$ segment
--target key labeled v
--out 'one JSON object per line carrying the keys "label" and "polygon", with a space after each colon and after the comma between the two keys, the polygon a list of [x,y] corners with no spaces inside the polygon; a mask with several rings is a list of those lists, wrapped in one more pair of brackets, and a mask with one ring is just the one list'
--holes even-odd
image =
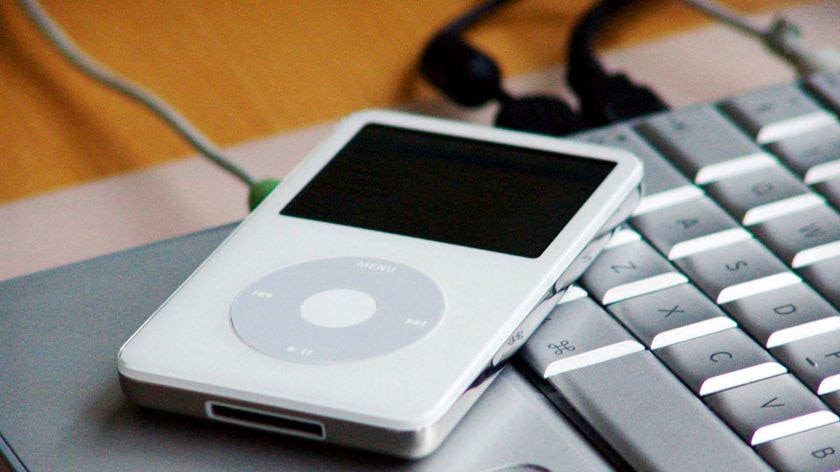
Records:
{"label": "key labeled v", "polygon": [[761,408],[766,408],[781,407],[785,406],[785,404],[780,402],[778,402],[778,397],[774,397],[768,401],[761,406]]}

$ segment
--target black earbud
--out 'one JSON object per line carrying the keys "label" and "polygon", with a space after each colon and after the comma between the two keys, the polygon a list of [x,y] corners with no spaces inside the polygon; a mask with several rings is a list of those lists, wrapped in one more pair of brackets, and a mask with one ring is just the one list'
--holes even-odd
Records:
{"label": "black earbud", "polygon": [[459,35],[443,33],[437,36],[426,46],[421,59],[421,71],[428,81],[457,103],[467,107],[475,107],[483,105],[494,99],[501,99],[506,95],[502,90],[500,70],[495,61],[488,55],[464,41]]}
{"label": "black earbud", "polygon": [[500,108],[495,120],[496,126],[524,131],[558,136],[568,134],[582,128],[579,117],[566,102],[559,98],[545,95],[536,95],[520,97],[512,97],[503,88],[501,71],[496,61],[489,55],[465,41],[461,35],[445,29],[429,42],[421,56],[420,71],[426,79],[454,102],[466,107],[478,107],[495,100],[499,102]]}

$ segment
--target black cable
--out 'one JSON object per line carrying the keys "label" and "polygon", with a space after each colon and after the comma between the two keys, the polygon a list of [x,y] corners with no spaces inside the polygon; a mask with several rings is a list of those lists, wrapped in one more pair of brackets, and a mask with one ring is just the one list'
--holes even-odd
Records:
{"label": "black cable", "polygon": [[595,46],[602,31],[615,16],[634,3],[634,0],[601,0],[586,13],[574,28],[569,47],[568,83],[579,98],[581,116],[591,125],[596,126],[621,121],[635,117],[669,109],[666,103],[650,88],[633,82],[623,73],[611,73],[606,70],[595,53]]}
{"label": "black cable", "polygon": [[460,35],[473,26],[481,21],[487,16],[495,12],[500,8],[505,6],[513,0],[490,0],[479,4],[452,21],[441,30],[440,34],[449,34]]}
{"label": "black cable", "polygon": [[604,79],[609,75],[595,55],[594,49],[601,32],[609,19],[614,15],[630,4],[632,0],[600,1],[583,16],[573,30],[569,46],[569,59],[568,82],[574,90],[585,88],[585,81],[594,78]]}

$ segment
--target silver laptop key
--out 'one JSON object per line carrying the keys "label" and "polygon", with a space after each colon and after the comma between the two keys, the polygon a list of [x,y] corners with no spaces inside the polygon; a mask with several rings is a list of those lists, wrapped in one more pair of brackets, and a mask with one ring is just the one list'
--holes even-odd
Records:
{"label": "silver laptop key", "polygon": [[[834,330],[840,329],[840,314],[809,286],[803,283],[798,283],[767,292],[739,299],[723,305],[724,309],[756,340],[767,348],[771,348]],[[835,334],[840,338],[840,331]]]}
{"label": "silver laptop key", "polygon": [[700,196],[677,205],[635,216],[630,223],[649,240],[658,249],[670,259],[675,259],[694,254],[742,240],[750,239],[752,236],[718,206],[706,196]]}
{"label": "silver laptop key", "polygon": [[837,122],[836,118],[830,113],[824,110],[812,99],[803,92],[797,85],[787,84],[759,90],[727,100],[721,107],[727,112],[747,130],[757,142],[764,144],[773,142],[830,124]]}
{"label": "silver laptop key", "polygon": [[819,262],[800,269],[799,273],[836,307],[840,310],[840,269],[840,257],[836,257]]}
{"label": "silver laptop key", "polygon": [[786,368],[777,362],[764,350],[739,329],[730,329],[724,331],[665,347],[656,351],[657,356],[700,397],[787,372]]}
{"label": "silver laptop key", "polygon": [[826,259],[836,256],[840,256],[840,216],[836,211],[825,205],[815,207],[771,220],[752,227],[752,231],[761,239],[778,255],[793,268],[799,268]]}
{"label": "silver laptop key", "polygon": [[771,465],[780,472],[824,472],[840,470],[840,424],[834,423],[756,446],[756,451]]}
{"label": "silver laptop key", "polygon": [[703,184],[773,164],[775,159],[763,151],[728,119],[712,106],[705,105],[656,116],[638,125],[638,131],[676,164],[688,176],[696,183]]}
{"label": "silver laptop key", "polygon": [[800,278],[789,270],[784,264],[757,241],[751,239],[673,261],[679,267],[714,301],[721,304],[759,293],[768,291],[799,282]]}
{"label": "silver laptop key", "polygon": [[834,207],[840,209],[840,177],[834,179],[819,183],[814,186],[815,190],[829,200]]}
{"label": "silver laptop key", "polygon": [[814,75],[806,79],[805,83],[809,90],[830,107],[840,116],[840,71],[823,73]]}
{"label": "silver laptop key", "polygon": [[643,351],[552,377],[548,381],[559,393],[553,399],[561,410],[573,409],[573,417],[585,419],[587,428],[594,430],[635,470],[693,472],[691,471],[736,470],[741,472],[770,470],[764,462],[720,420],[655,359],[649,351]]}
{"label": "silver laptop key", "polygon": [[629,298],[687,282],[686,277],[677,271],[656,251],[643,241],[635,241],[607,249],[600,254],[581,278],[581,285],[597,300],[606,305]]}
{"label": "silver laptop key", "polygon": [[642,241],[642,236],[636,231],[624,225],[621,226],[619,230],[613,233],[610,239],[603,250],[607,250],[624,245]]}
{"label": "silver laptop key", "polygon": [[563,295],[558,302],[558,304],[562,304],[577,300],[588,296],[588,293],[583,288],[576,284],[573,284],[568,287]]}
{"label": "silver laptop key", "polygon": [[592,143],[621,148],[631,152],[641,159],[644,165],[645,173],[643,181],[644,196],[636,209],[636,213],[643,213],[653,209],[676,204],[687,199],[702,195],[702,190],[695,186],[661,155],[635,133],[628,125],[618,125],[573,136],[574,139]]}
{"label": "silver laptop key", "polygon": [[840,391],[836,391],[823,395],[821,398],[832,410],[839,414],[840,414]]}
{"label": "silver laptop key", "polygon": [[639,339],[650,349],[655,349],[738,326],[736,322],[724,313],[692,284],[684,284],[678,286],[644,295],[610,305],[608,310],[619,320]]}
{"label": "silver laptop key", "polygon": [[523,349],[523,356],[532,368],[544,377],[591,365],[644,349],[645,348],[590,298],[582,298],[574,301],[558,305],[526,343]]}
{"label": "silver laptop key", "polygon": [[823,395],[840,389],[840,333],[835,331],[826,333],[772,349],[771,353],[785,365],[817,395]]}
{"label": "silver laptop key", "polygon": [[794,434],[813,428],[837,422],[840,418],[826,407],[822,402],[791,375],[781,375],[708,396],[704,400],[708,406],[729,424],[746,441],[753,446]]}
{"label": "silver laptop key", "polygon": [[744,224],[748,226],[800,210],[822,204],[824,199],[811,191],[794,174],[780,166],[771,166],[752,172],[714,182],[706,187],[707,192],[736,218]]}
{"label": "silver laptop key", "polygon": [[809,185],[840,176],[840,125],[833,125],[824,127],[774,143],[769,149],[801,176],[802,180]]}

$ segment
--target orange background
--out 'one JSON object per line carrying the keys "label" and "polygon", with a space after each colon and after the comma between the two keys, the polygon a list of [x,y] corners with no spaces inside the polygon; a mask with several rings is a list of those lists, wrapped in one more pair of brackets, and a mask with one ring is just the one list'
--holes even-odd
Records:
{"label": "orange background", "polygon": [[[441,25],[474,3],[462,0],[303,0],[281,1],[188,0],[168,1],[89,0],[82,2],[48,0],[44,5],[76,42],[96,59],[167,99],[214,141],[224,146],[336,118],[363,107],[385,107],[434,93],[417,78],[416,62],[424,42]],[[172,160],[194,152],[180,138],[144,109],[94,83],[68,65],[27,20],[17,2],[0,1],[0,203]],[[593,2],[582,0],[522,0],[471,31],[471,39],[498,58],[507,75],[542,69],[565,61],[566,39],[575,20]],[[635,44],[702,24],[706,19],[674,0],[649,0],[631,10],[603,37],[602,48]],[[757,12],[801,2],[781,0],[729,0],[728,4],[744,12]]]}

